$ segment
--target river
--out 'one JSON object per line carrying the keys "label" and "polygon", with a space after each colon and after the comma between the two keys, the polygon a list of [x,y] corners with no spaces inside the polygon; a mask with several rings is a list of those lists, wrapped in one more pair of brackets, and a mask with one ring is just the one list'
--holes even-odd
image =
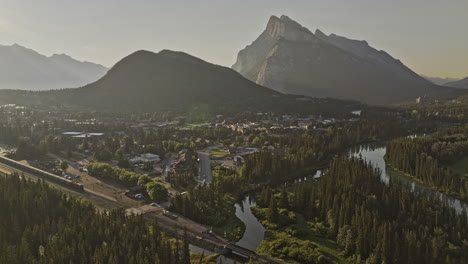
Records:
{"label": "river", "polygon": [[[264,237],[265,229],[263,226],[253,214],[250,208],[256,206],[255,200],[250,197],[251,196],[247,196],[240,202],[235,204],[236,212],[236,216],[244,223],[246,228],[244,233],[242,237],[236,244],[240,246],[250,250],[255,251],[262,241]],[[220,256],[217,260],[218,263],[228,264],[243,263],[248,262],[241,258],[236,258],[232,256]],[[202,253],[206,255],[213,255],[214,253],[207,250],[202,249],[196,246],[191,245],[189,250],[193,253]]]}
{"label": "river", "polygon": [[[443,194],[417,182],[412,179],[402,175],[386,165],[384,158],[386,151],[385,143],[371,143],[369,144],[361,144],[348,150],[348,154],[352,156],[360,157],[372,163],[373,167],[378,167],[382,172],[382,181],[388,183],[390,179],[399,181],[406,184],[410,184],[414,190],[426,192],[429,195],[435,195],[441,199],[446,200],[459,212],[461,212],[463,208],[468,209],[468,204],[457,199]],[[246,228],[243,236],[236,244],[245,248],[255,251],[262,241],[264,237],[265,229],[253,214],[250,207],[257,206],[255,202],[250,196],[246,196],[241,203],[235,204],[236,212],[236,216],[245,224]],[[245,263],[241,260],[235,260],[221,255],[218,259],[218,263],[228,264],[241,263]],[[322,175],[322,171],[318,171],[312,178],[318,178]],[[191,248],[192,252],[196,252],[197,251],[201,253],[201,249]],[[310,177],[306,177],[306,178],[294,181],[296,182],[310,179]],[[212,252],[204,251],[206,256]]]}
{"label": "river", "polygon": [[[461,201],[460,200],[443,194],[413,180],[393,170],[393,169],[386,165],[384,158],[386,151],[385,143],[379,142],[376,143],[364,144],[359,145],[348,150],[348,153],[353,156],[359,156],[372,163],[372,165],[379,168],[382,172],[381,179],[388,184],[390,177],[393,180],[397,180],[405,184],[410,184],[414,190],[422,191],[430,195],[434,195],[449,202],[458,212],[461,212],[463,208],[468,209],[468,203]],[[254,251],[260,244],[264,237],[265,229],[252,213],[250,207],[256,206],[256,202],[248,196],[244,198],[241,204],[236,204],[236,215],[246,226],[246,230],[242,238],[237,243],[238,245]],[[321,177],[323,172],[320,169],[312,178],[317,178]],[[307,178],[297,180],[294,182],[311,179],[311,177],[305,177]],[[223,262],[224,263],[233,263],[231,262]]]}
{"label": "river", "polygon": [[390,167],[386,165],[384,158],[386,151],[386,147],[384,143],[379,143],[375,143],[365,144],[359,145],[349,150],[349,154],[353,156],[359,157],[359,156],[368,161],[371,162],[374,167],[378,167],[382,172],[381,178],[384,182],[388,183],[390,178],[393,180],[397,180],[402,183],[411,185],[413,190],[421,191],[430,195],[436,196],[442,200],[446,200],[449,204],[455,208],[459,214],[463,209],[468,209],[468,203],[461,201],[460,200],[446,195],[438,191],[432,189],[416,181],[397,172]]}

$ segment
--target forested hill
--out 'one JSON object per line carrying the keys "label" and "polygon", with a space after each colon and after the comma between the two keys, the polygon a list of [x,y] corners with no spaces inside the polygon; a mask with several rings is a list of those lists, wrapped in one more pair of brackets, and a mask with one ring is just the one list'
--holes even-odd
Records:
{"label": "forested hill", "polygon": [[189,109],[198,105],[207,105],[215,109],[231,109],[237,111],[253,110],[258,111],[299,112],[324,111],[334,112],[347,111],[356,108],[356,102],[344,101],[329,99],[317,99],[286,95],[258,85],[246,79],[234,70],[209,63],[184,53],[165,50],[158,53],[144,51],[138,51],[121,60],[100,80],[82,88],[43,92],[39,93],[12,91],[0,91],[0,103],[25,103],[32,104],[73,106],[79,108],[87,107],[92,109],[103,110],[136,111],[134,110],[148,111],[174,109]]}
{"label": "forested hill", "polygon": [[171,240],[161,233],[155,223],[147,225],[142,217],[132,216],[126,216],[125,210],[121,209],[103,213],[97,213],[95,208],[90,202],[69,197],[43,183],[35,183],[16,177],[2,177],[0,179],[0,255],[0,263],[15,263],[22,264],[49,263],[53,264],[76,263],[168,264],[190,264],[188,242]]}

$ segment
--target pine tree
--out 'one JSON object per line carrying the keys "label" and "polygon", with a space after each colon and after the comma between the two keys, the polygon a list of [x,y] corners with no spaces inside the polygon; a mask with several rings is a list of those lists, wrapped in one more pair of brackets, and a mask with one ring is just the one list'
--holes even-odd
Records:
{"label": "pine tree", "polygon": [[281,194],[279,203],[279,207],[282,208],[289,209],[289,205],[288,194],[285,187],[283,187]]}
{"label": "pine tree", "polygon": [[270,199],[269,206],[268,217],[270,221],[275,222],[278,220],[279,214],[275,197],[272,195]]}
{"label": "pine tree", "polygon": [[181,264],[190,264],[190,253],[188,237],[186,228],[184,228],[183,244],[182,251],[182,259]]}

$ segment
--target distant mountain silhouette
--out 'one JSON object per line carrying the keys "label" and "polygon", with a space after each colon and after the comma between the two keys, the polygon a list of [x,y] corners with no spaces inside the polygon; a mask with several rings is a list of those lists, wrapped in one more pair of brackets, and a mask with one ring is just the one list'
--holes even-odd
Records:
{"label": "distant mountain silhouette", "polygon": [[468,88],[468,77],[467,77],[463,79],[458,81],[450,82],[446,83],[445,86],[453,87],[458,88]]}
{"label": "distant mountain silhouette", "polygon": [[328,36],[319,30],[314,33],[286,16],[277,17],[272,15],[265,30],[253,43],[239,52],[237,60],[232,68],[247,78],[259,84],[284,93],[323,97],[345,98],[358,100],[373,104],[399,103],[405,101],[412,101],[420,95],[440,95],[452,89],[445,89],[432,84],[415,73],[399,61],[383,51],[379,51],[369,46],[367,42],[354,40],[332,34]]}
{"label": "distant mountain silhouette", "polygon": [[99,110],[137,111],[147,111],[181,109],[189,110],[193,107],[199,105],[208,105],[216,109],[229,109],[235,111],[258,111],[305,112],[316,111],[327,112],[348,111],[359,103],[340,101],[331,99],[321,100],[294,95],[285,95],[271,89],[255,84],[232,69],[212,64],[182,52],[164,50],[158,53],[146,51],[138,51],[126,57],[117,63],[104,77],[97,81],[81,88],[31,93],[12,91],[4,91],[3,96],[0,95],[0,103],[22,103],[52,105],[64,105],[81,108],[86,107]]}
{"label": "distant mountain silhouette", "polygon": [[442,85],[442,86],[446,84],[446,83],[458,81],[461,79],[457,78],[452,78],[446,77],[448,78],[437,77],[433,77],[424,75],[420,75],[427,80],[428,80],[437,85]]}
{"label": "distant mountain silhouette", "polygon": [[107,68],[97,64],[88,62],[80,62],[64,54],[60,55],[56,54],[49,57],[40,54],[33,50],[15,44],[11,46],[4,46],[0,45],[0,89],[44,90],[50,89],[71,88],[80,87],[95,81],[102,77],[107,72]]}

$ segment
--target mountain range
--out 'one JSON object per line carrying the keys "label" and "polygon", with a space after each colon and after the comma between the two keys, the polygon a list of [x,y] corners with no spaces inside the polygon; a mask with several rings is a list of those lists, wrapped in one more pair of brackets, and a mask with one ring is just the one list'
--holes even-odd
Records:
{"label": "mountain range", "polygon": [[49,57],[41,54],[35,51],[16,44],[9,46],[0,45],[0,89],[42,90],[80,87],[95,81],[104,76],[108,69],[101,65],[89,62],[83,62],[76,60],[65,54],[55,54]]}
{"label": "mountain range", "polygon": [[274,89],[283,93],[322,97],[347,98],[374,104],[400,103],[406,101],[412,101],[417,97],[423,95],[439,95],[445,93],[451,89],[439,87],[420,76],[404,65],[401,61],[394,58],[384,51],[374,49],[365,41],[354,40],[333,34],[327,35],[317,29],[314,33],[288,17],[284,15],[280,17],[272,16],[269,21],[266,28],[254,42],[239,52],[236,63],[231,67],[255,83]]}
{"label": "mountain range", "polygon": [[460,80],[459,78],[455,78],[445,77],[447,78],[439,77],[433,77],[424,75],[420,75],[427,80],[428,80],[437,85],[442,85],[442,86],[446,84],[446,83],[458,81]]}
{"label": "mountain range", "polygon": [[[264,32],[250,45],[239,52],[237,62],[230,68],[216,65],[182,52],[164,50],[158,53],[147,51],[138,51],[122,59],[109,70],[97,64],[77,61],[66,55],[55,55],[48,57],[18,45],[0,47],[0,88],[10,88],[10,90],[0,90],[0,103],[40,104],[53,107],[62,106],[81,108],[86,107],[97,110],[148,111],[175,109],[189,110],[198,105],[208,105],[213,108],[243,111],[312,112],[329,112],[344,111],[362,107],[357,101],[373,104],[385,104],[412,101],[420,96],[437,97],[455,96],[461,89],[437,86],[416,74],[402,63],[385,52],[370,47],[367,42],[354,40],[332,34],[328,35],[316,29],[315,34],[286,16],[272,16]],[[61,89],[41,92],[17,91],[11,89],[39,90],[44,89]]]}
{"label": "mountain range", "polygon": [[446,83],[445,86],[453,87],[458,88],[464,88],[468,89],[468,77],[465,78],[461,80],[450,82]]}
{"label": "mountain range", "polygon": [[209,63],[185,53],[167,50],[156,53],[141,50],[129,55],[117,63],[99,80],[81,88],[34,92],[24,91],[0,90],[0,103],[32,104],[51,106],[64,106],[79,109],[88,109],[116,111],[137,111],[182,110],[187,111],[200,106],[207,106],[214,111],[225,110],[238,112],[247,111],[267,111],[287,113],[336,112],[348,112],[363,107],[358,102],[329,99],[325,100],[293,95],[287,95],[259,85],[245,78],[235,71],[229,68]]}

